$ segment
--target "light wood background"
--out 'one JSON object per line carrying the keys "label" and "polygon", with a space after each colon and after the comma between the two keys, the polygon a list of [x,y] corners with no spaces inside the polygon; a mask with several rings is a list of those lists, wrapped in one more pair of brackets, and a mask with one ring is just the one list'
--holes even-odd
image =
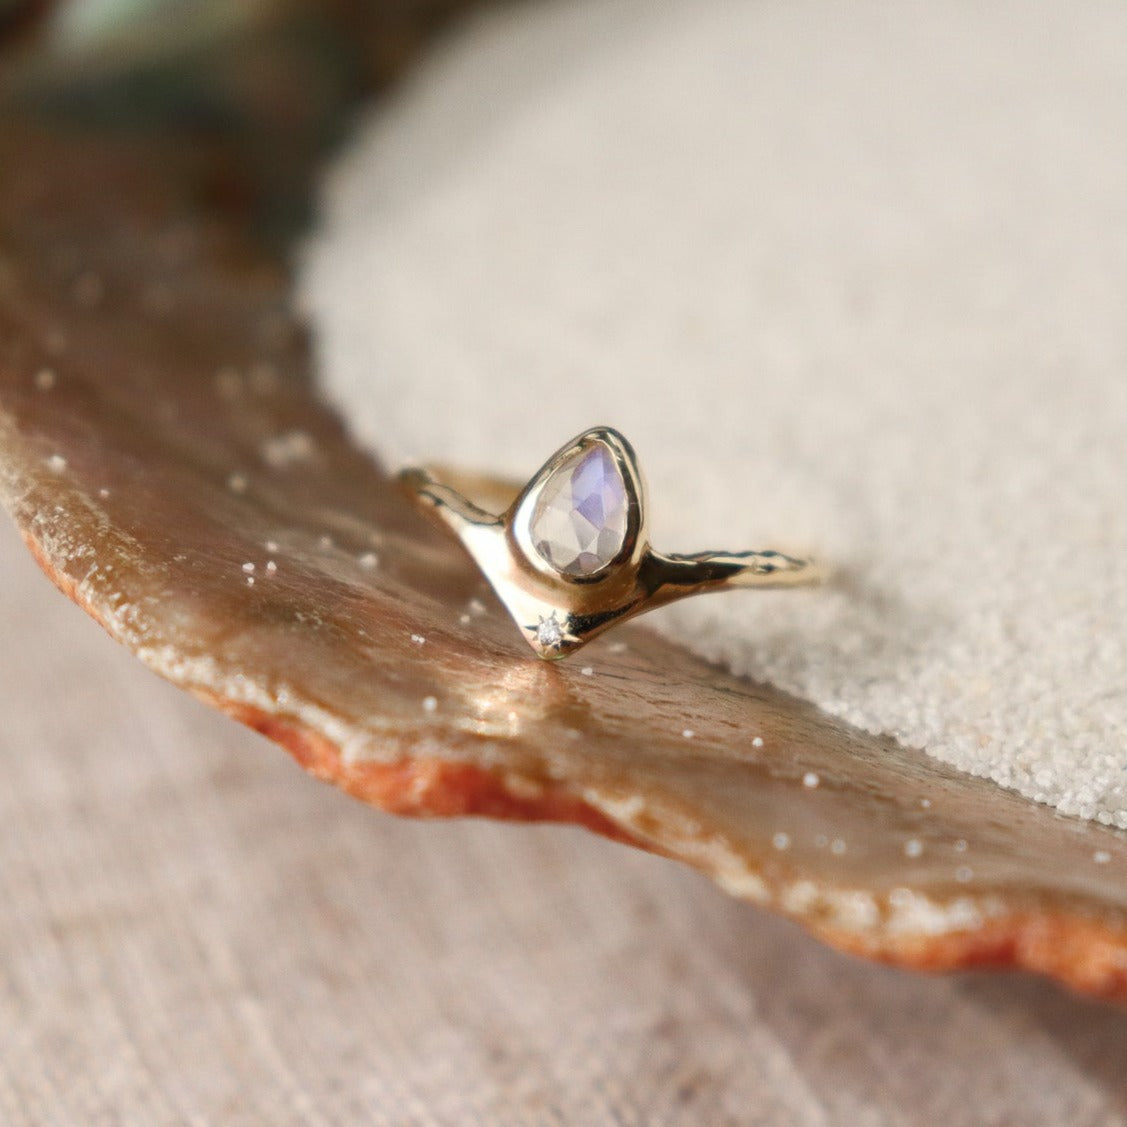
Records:
{"label": "light wood background", "polygon": [[45,582],[7,524],[0,526],[0,763],[0,1122],[9,1125],[284,1125],[795,1124],[1127,1124],[1127,1015],[1019,977],[925,979],[870,966],[821,948],[790,925],[726,898],[700,876],[575,830],[463,822],[412,823],[381,815],[306,777],[283,753],[157,680]]}

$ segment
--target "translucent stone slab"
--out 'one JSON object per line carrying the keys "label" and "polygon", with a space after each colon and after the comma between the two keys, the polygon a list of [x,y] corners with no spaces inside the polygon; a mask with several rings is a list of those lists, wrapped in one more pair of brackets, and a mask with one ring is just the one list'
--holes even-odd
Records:
{"label": "translucent stone slab", "polygon": [[911,751],[864,735],[777,692],[726,675],[642,628],[626,627],[559,668],[535,661],[459,546],[416,513],[382,470],[351,445],[343,425],[317,400],[302,328],[287,305],[286,272],[253,241],[243,194],[213,188],[238,183],[239,166],[222,147],[51,131],[7,116],[0,133],[0,495],[44,569],[56,584],[156,673],[281,744],[311,773],[378,807],[400,814],[563,820],[694,865],[729,892],[786,915],[837,947],[915,968],[1021,967],[1051,975],[1080,989],[1127,1001],[1127,841],[1116,831],[1068,819]]}

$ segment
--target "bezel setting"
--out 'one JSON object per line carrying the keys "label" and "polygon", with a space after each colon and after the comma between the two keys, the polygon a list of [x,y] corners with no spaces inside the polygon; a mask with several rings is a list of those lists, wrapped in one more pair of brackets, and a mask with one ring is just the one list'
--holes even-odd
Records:
{"label": "bezel setting", "polygon": [[[595,586],[612,577],[624,566],[638,568],[646,547],[645,531],[644,484],[633,449],[622,435],[610,428],[600,427],[587,431],[555,452],[519,494],[507,514],[507,531],[512,544],[530,566],[546,577],[566,584]],[[596,447],[601,447],[609,453],[623,484],[626,508],[626,527],[622,545],[611,560],[587,574],[575,574],[556,567],[541,552],[534,541],[533,520],[545,490],[558,472],[574,458],[583,456]]]}

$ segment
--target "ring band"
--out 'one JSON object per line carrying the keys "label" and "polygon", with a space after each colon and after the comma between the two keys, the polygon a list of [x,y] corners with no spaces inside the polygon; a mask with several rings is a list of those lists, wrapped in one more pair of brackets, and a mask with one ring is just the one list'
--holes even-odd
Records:
{"label": "ring band", "polygon": [[403,470],[398,477],[411,496],[457,535],[540,658],[562,659],[619,622],[690,595],[736,587],[774,588],[818,583],[824,575],[814,562],[775,551],[701,552],[685,556],[656,553],[648,543],[644,483],[633,449],[621,434],[607,426],[587,430],[555,453],[525,486],[447,469],[416,467]]}

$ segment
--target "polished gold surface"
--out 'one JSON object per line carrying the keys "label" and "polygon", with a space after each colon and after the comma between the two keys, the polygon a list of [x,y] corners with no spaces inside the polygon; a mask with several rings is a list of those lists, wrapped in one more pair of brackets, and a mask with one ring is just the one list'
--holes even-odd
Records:
{"label": "polished gold surface", "polygon": [[[534,652],[545,660],[567,657],[613,626],[645,612],[689,596],[739,587],[774,588],[814,584],[824,579],[824,571],[813,561],[770,550],[731,552],[706,551],[689,555],[665,554],[653,550],[648,541],[645,484],[635,452],[623,436],[611,427],[592,427],[559,449],[524,487],[482,475],[435,467],[407,468],[398,477],[407,492],[458,536],[498,595]],[[551,564],[534,544],[533,519],[547,486],[561,469],[595,447],[602,447],[612,457],[624,489],[627,515],[622,545],[608,563],[587,575],[575,575]],[[490,509],[504,507],[497,516]]]}

